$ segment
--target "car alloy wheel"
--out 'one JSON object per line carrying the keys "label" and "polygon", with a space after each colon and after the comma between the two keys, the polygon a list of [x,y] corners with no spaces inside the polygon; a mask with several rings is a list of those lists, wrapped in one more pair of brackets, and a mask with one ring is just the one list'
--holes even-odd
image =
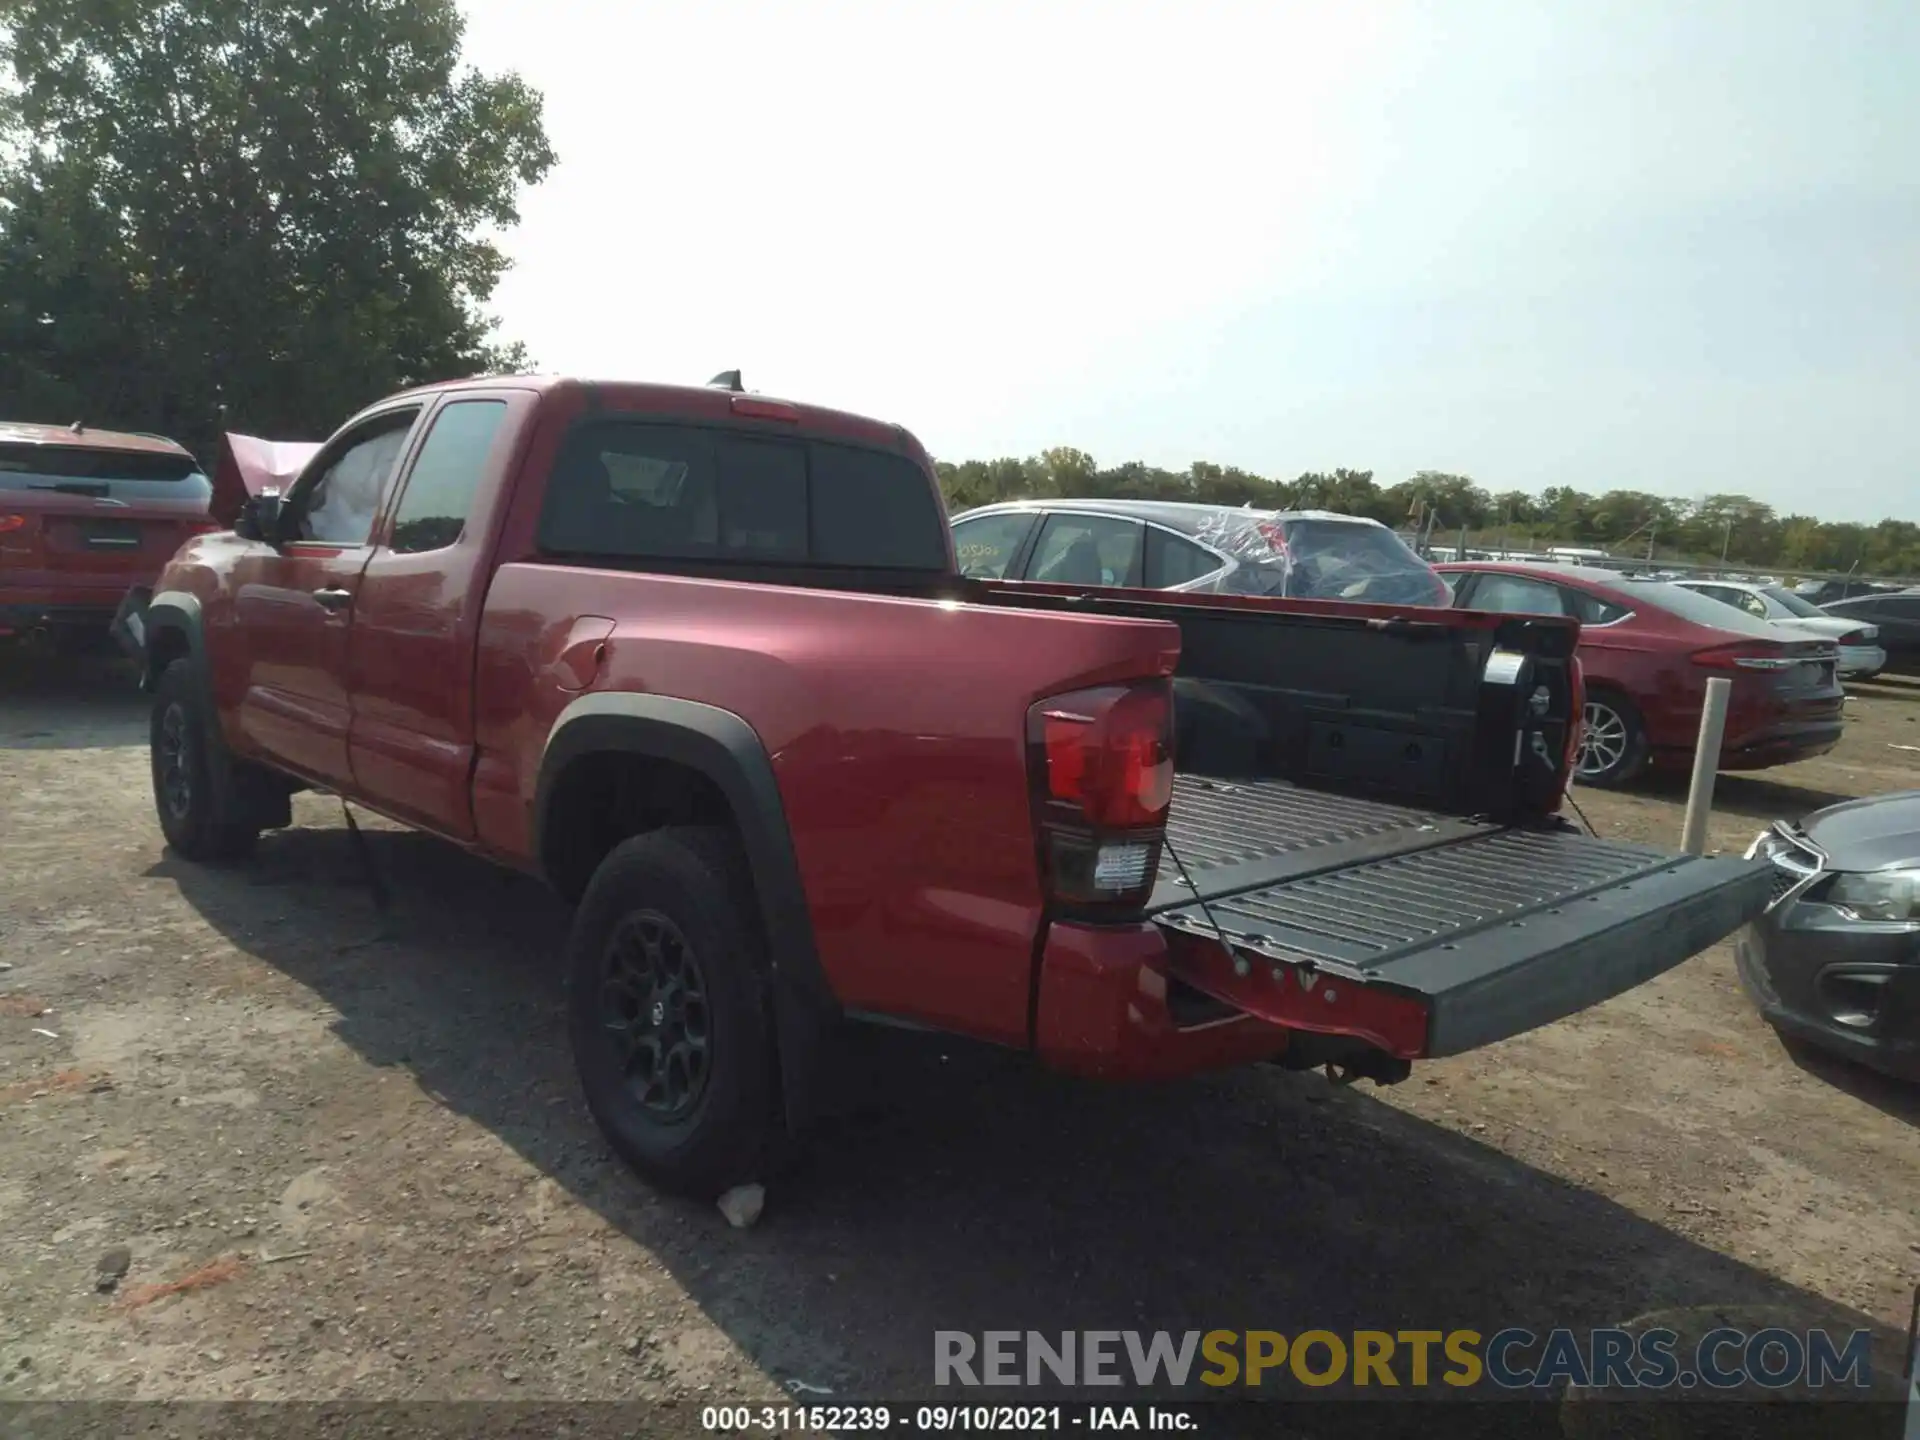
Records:
{"label": "car alloy wheel", "polygon": [[1602,776],[1620,767],[1626,760],[1631,738],[1626,720],[1619,712],[1604,702],[1589,700],[1585,706],[1576,774],[1583,778]]}

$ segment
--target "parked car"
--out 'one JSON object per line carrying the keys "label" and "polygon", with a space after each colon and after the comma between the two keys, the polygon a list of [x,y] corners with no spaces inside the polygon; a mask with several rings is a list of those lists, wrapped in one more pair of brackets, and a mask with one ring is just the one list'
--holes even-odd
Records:
{"label": "parked car", "polygon": [[150,771],[160,832],[187,861],[233,861],[291,818],[290,794],[318,787],[550,883],[576,905],[565,952],[572,1048],[590,1108],[620,1154],[665,1185],[706,1194],[761,1177],[765,1156],[815,1116],[838,1025],[878,1018],[1020,1048],[1059,1068],[1103,1076],[1165,1077],[1263,1060],[1394,1082],[1420,1057],[1461,1053],[1579,1010],[1668,969],[1761,913],[1766,867],[1597,840],[1558,819],[1578,721],[1573,625],[1438,609],[1396,626],[1374,608],[1232,595],[1102,591],[961,578],[929,457],[901,427],[739,391],[702,388],[500,378],[443,383],[388,398],[348,421],[282,494],[253,495],[231,531],[191,541],[125,612],[152,706]]}
{"label": "parked car", "polygon": [[1361,603],[1446,606],[1450,598],[1432,568],[1389,528],[1369,518],[1322,511],[1263,511],[1203,504],[1115,499],[1007,502],[967,511],[952,522],[961,573],[989,579],[1339,600]]}
{"label": "parked car", "polygon": [[1835,601],[1860,596],[1897,592],[1901,586],[1863,580],[1844,579],[1804,581],[1795,587],[1794,593],[1817,607],[1823,607]]}
{"label": "parked car", "polygon": [[1920,1080],[1920,790],[1845,802],[1812,815],[1799,825],[1779,822],[1757,838],[1747,855],[1766,860],[1775,868],[1772,898],[1765,913],[1742,932],[1736,947],[1737,970],[1745,990],[1769,1023],[1781,1032],[1898,1077]]}
{"label": "parked car", "polygon": [[1903,674],[1920,673],[1920,588],[1851,597],[1823,606],[1823,613],[1855,623],[1874,625],[1878,633],[1878,642],[1888,654],[1888,668]]}
{"label": "parked car", "polygon": [[1831,640],[1839,646],[1839,673],[1842,678],[1870,679],[1886,668],[1887,653],[1878,643],[1878,627],[1827,613],[1781,586],[1714,580],[1685,579],[1672,582],[1735,608],[1784,630]]}
{"label": "parked car", "polygon": [[0,423],[0,639],[24,640],[61,649],[106,645],[116,607],[130,585],[151,581],[178,546],[192,535],[219,528],[209,517],[210,482],[188,450],[163,437],[66,426]]}
{"label": "parked car", "polygon": [[1613,787],[1629,783],[1647,767],[1686,768],[1692,761],[1708,678],[1721,675],[1734,681],[1719,766],[1731,770],[1760,769],[1829,752],[1841,737],[1844,694],[1837,680],[1838,648],[1830,641],[1794,637],[1720,602],[1666,582],[1630,579],[1609,571],[1586,568],[1469,562],[1438,567],[1454,581],[1456,606],[1485,611],[1569,616],[1582,622],[1579,651],[1586,686],[1585,725],[1575,776],[1584,783]]}

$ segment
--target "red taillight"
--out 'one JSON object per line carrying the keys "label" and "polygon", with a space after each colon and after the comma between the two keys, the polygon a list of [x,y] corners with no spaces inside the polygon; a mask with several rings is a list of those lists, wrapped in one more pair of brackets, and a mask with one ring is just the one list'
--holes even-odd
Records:
{"label": "red taillight", "polygon": [[1696,652],[1691,657],[1694,663],[1705,668],[1729,671],[1748,671],[1777,672],[1793,668],[1799,662],[1776,647],[1763,645],[1732,644],[1713,647]]}
{"label": "red taillight", "polygon": [[1837,643],[1842,646],[1864,646],[1877,637],[1877,632],[1871,632],[1867,630],[1853,630],[1845,633],[1840,636]]}
{"label": "red taillight", "polygon": [[0,514],[0,534],[12,533],[23,529],[27,522],[27,517],[22,514]]}
{"label": "red taillight", "polygon": [[1165,681],[1149,686],[1079,692],[1037,705],[1045,754],[1047,791],[1051,799],[1077,805],[1089,822],[1106,828],[1131,828],[1163,825],[1171,797],[1173,767],[1170,687]]}
{"label": "red taillight", "polygon": [[1134,685],[1102,687],[1050,698],[1029,710],[1028,732],[1034,777],[1035,816],[1049,889],[1054,899],[1073,905],[1138,905],[1151,890],[1173,789],[1173,700],[1170,680],[1163,678]]}

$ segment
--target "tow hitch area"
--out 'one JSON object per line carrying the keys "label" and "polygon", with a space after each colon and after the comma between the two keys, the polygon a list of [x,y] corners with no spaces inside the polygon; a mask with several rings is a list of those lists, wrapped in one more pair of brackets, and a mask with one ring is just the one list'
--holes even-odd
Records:
{"label": "tow hitch area", "polygon": [[1412,852],[1319,870],[1296,879],[1221,893],[1200,879],[1199,896],[1152,916],[1168,939],[1172,972],[1196,990],[1276,1025],[1322,1035],[1354,1037],[1400,1059],[1454,1055],[1536,1028],[1610,998],[1682,963],[1759,915],[1769,899],[1768,867],[1744,860],[1691,858],[1565,831],[1507,830],[1446,841]]}

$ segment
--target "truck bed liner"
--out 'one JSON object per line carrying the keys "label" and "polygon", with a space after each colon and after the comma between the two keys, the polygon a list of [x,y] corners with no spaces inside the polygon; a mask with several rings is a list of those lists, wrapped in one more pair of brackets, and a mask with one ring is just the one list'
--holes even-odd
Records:
{"label": "truck bed liner", "polygon": [[1230,781],[1180,774],[1175,779],[1167,836],[1149,915],[1184,906],[1197,899],[1224,896],[1500,831],[1498,825],[1445,815],[1415,806],[1306,789],[1279,779]]}

